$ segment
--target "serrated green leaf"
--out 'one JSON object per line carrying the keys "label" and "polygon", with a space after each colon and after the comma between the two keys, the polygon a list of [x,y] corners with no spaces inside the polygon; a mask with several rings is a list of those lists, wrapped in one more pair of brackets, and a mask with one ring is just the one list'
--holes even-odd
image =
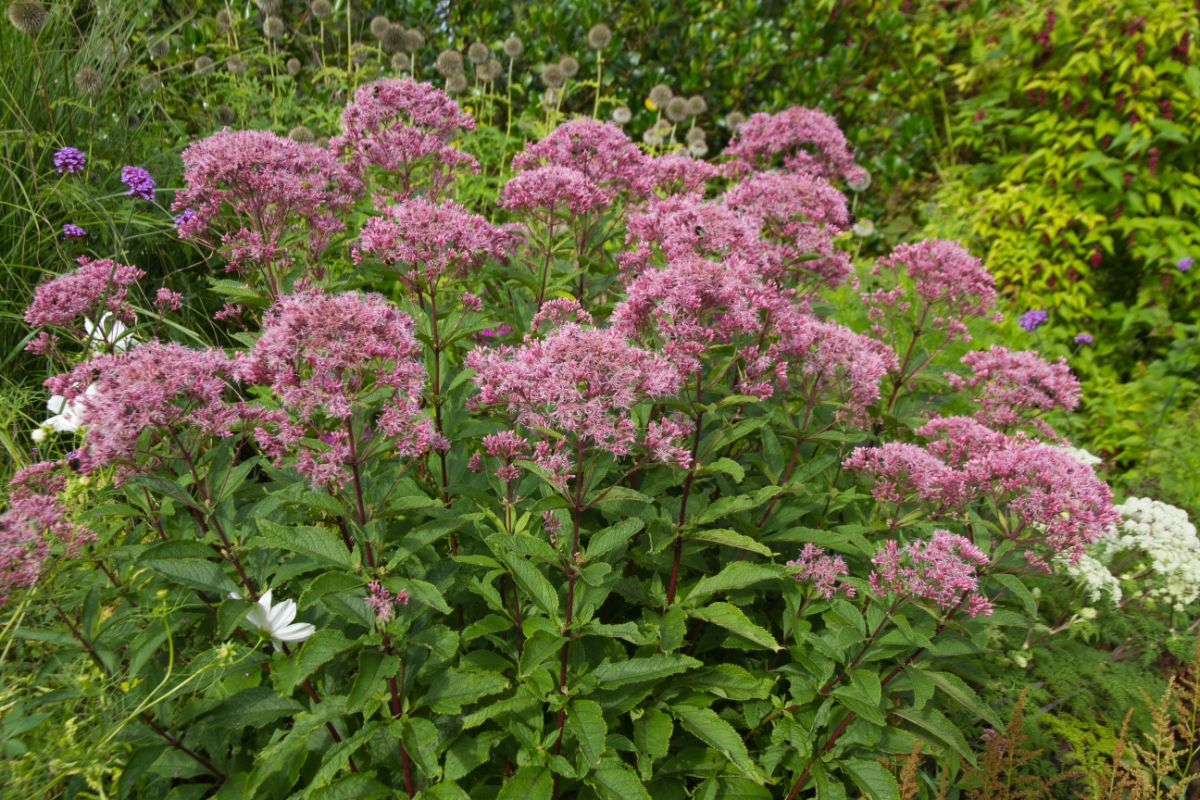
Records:
{"label": "serrated green leaf", "polygon": [[956,676],[950,673],[926,670],[925,674],[940,691],[963,708],[986,722],[994,728],[998,730],[1003,728],[1003,723],[991,708],[982,702],[976,693],[964,682]]}
{"label": "serrated green leaf", "polygon": [[676,674],[701,666],[701,662],[688,656],[667,654],[656,654],[648,656],[600,664],[591,674],[601,688],[611,689],[630,684],[661,679]]}
{"label": "serrated green leaf", "polygon": [[689,610],[689,616],[715,624],[765,648],[772,650],[780,650],[780,645],[769,631],[754,623],[738,608],[726,602],[717,602],[701,608]]}
{"label": "serrated green leaf", "polygon": [[703,577],[697,583],[687,597],[689,603],[719,592],[725,592],[743,588],[765,581],[776,581],[786,574],[785,570],[776,566],[739,561],[729,564],[715,575]]}
{"label": "serrated green leaf", "polygon": [[597,765],[605,750],[607,733],[607,728],[602,710],[599,704],[593,701],[584,699],[576,699],[569,702],[566,718],[567,728],[578,744],[580,752],[587,764],[591,766]]}
{"label": "serrated green leaf", "polygon": [[353,645],[353,641],[346,638],[339,630],[331,628],[323,628],[318,630],[301,645],[300,649],[279,668],[274,671],[273,677],[277,690],[284,694],[290,694],[298,684],[338,654]]}
{"label": "serrated green leaf", "polygon": [[549,767],[525,766],[519,768],[504,784],[497,796],[497,800],[548,800],[551,796],[553,788],[553,779]]}
{"label": "serrated green leaf", "polygon": [[862,759],[846,759],[842,765],[844,770],[861,790],[872,800],[893,800],[899,796],[899,790],[894,776],[877,761]]}
{"label": "serrated green leaf", "polygon": [[911,723],[933,737],[937,742],[951,749],[972,765],[975,765],[975,757],[962,732],[939,711],[931,705],[922,709],[912,708],[892,709],[893,714]]}
{"label": "serrated green leaf", "polygon": [[524,596],[530,600],[549,617],[557,619],[559,611],[559,600],[557,592],[547,579],[535,565],[519,556],[505,554],[501,557]]}
{"label": "serrated green leaf", "polygon": [[687,540],[700,540],[728,546],[760,554],[769,558],[774,555],[770,548],[758,541],[752,538],[728,529],[702,529],[689,532],[686,536]]}
{"label": "serrated green leaf", "polygon": [[687,523],[693,527],[706,525],[724,517],[728,516],[758,507],[782,491],[782,487],[774,486],[767,486],[750,493],[728,497],[722,497],[712,503],[699,514]]}
{"label": "serrated green leaf", "polygon": [[345,568],[352,567],[351,554],[346,548],[338,533],[332,530],[307,526],[285,526],[260,517],[257,524],[264,540],[269,546],[302,555],[315,560]]}
{"label": "serrated green leaf", "polygon": [[741,737],[731,725],[710,709],[681,705],[672,708],[671,712],[684,729],[726,758],[748,778],[757,783],[762,783],[763,779],[751,758]]}
{"label": "serrated green leaf", "polygon": [[260,686],[246,689],[232,696],[202,718],[203,722],[221,729],[239,728],[243,726],[258,727],[304,710],[300,703],[290,698],[279,697],[271,688]]}
{"label": "serrated green leaf", "polygon": [[452,668],[440,673],[433,679],[423,701],[436,712],[452,714],[460,712],[463,707],[474,703],[488,696],[501,692],[509,686],[509,681],[501,674],[496,672],[463,668]]}
{"label": "serrated green leaf", "polygon": [[142,562],[148,567],[168,579],[194,589],[213,593],[223,597],[239,589],[233,582],[214,562],[205,560],[188,558],[176,559],[152,559]]}
{"label": "serrated green leaf", "polygon": [[618,760],[607,760],[587,777],[587,783],[595,789],[598,796],[607,800],[652,800],[636,774],[627,766]]}
{"label": "serrated green leaf", "polygon": [[643,520],[635,518],[628,518],[593,534],[588,541],[585,553],[588,561],[599,559],[617,549],[640,531],[644,526]]}

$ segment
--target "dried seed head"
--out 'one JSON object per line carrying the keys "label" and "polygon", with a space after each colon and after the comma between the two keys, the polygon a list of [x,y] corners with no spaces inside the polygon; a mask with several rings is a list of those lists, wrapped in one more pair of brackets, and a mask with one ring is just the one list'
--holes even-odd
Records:
{"label": "dried seed head", "polygon": [[138,85],[139,91],[146,94],[150,94],[158,90],[162,86],[161,81],[157,76],[146,74],[140,77]]}
{"label": "dried seed head", "polygon": [[171,48],[169,40],[165,38],[160,38],[153,41],[148,48],[150,54],[152,58],[161,58],[169,53]]}
{"label": "dried seed head", "polygon": [[691,116],[699,116],[703,114],[707,111],[707,104],[703,96],[695,95],[687,99],[687,113]]}
{"label": "dried seed head", "polygon": [[369,25],[369,29],[372,35],[377,39],[381,39],[391,26],[391,24],[387,17],[383,15],[378,15],[373,17]]}
{"label": "dried seed head", "polygon": [[695,158],[703,158],[708,152],[708,145],[703,139],[690,141],[688,145],[688,151],[691,156]]}
{"label": "dried seed head", "polygon": [[329,145],[330,141],[329,137],[320,137],[315,140],[314,144],[319,147],[323,149],[327,149]]}
{"label": "dried seed head", "polygon": [[286,34],[287,28],[283,20],[277,16],[269,16],[264,20],[262,28],[264,35],[271,39],[280,39]]}
{"label": "dried seed head", "polygon": [[738,111],[733,111],[726,115],[725,122],[726,125],[731,131],[736,132],[746,121],[746,115]]}
{"label": "dried seed head", "polygon": [[662,144],[662,135],[657,126],[652,126],[643,132],[642,139],[644,143],[652,147],[656,147]]}
{"label": "dried seed head", "polygon": [[629,107],[625,105],[620,105],[613,110],[612,115],[612,120],[619,125],[624,125],[631,121],[632,113]]}
{"label": "dried seed head", "polygon": [[651,89],[649,95],[650,102],[658,109],[662,109],[669,103],[673,96],[671,88],[665,84],[658,84]]}
{"label": "dried seed head", "polygon": [[199,56],[194,62],[193,66],[195,74],[200,75],[207,75],[212,71],[214,64],[213,59],[207,56]]}
{"label": "dried seed head", "polygon": [[490,56],[490,50],[485,43],[476,41],[470,45],[467,52],[468,59],[474,64],[478,65],[484,63]]}
{"label": "dried seed head", "polygon": [[313,16],[319,20],[325,20],[331,17],[333,12],[332,4],[327,0],[312,0],[309,8]]}
{"label": "dried seed head", "polygon": [[390,25],[388,29],[380,38],[380,45],[384,52],[390,54],[398,53],[406,49],[407,39],[407,33],[403,27],[399,25]]}
{"label": "dried seed head", "polygon": [[504,52],[509,58],[514,59],[522,55],[524,47],[520,38],[515,35],[511,35],[504,41],[503,48]]}
{"label": "dried seed head", "polygon": [[551,63],[544,66],[539,74],[543,85],[549,89],[556,89],[564,85],[567,76],[560,65]]}
{"label": "dried seed head", "polygon": [[706,133],[704,129],[698,126],[696,126],[689,129],[687,133],[687,139],[689,143],[695,141],[704,141],[706,138]]}
{"label": "dried seed head", "polygon": [[463,70],[463,59],[461,53],[455,50],[445,49],[440,52],[435,62],[435,70],[442,76],[447,78],[456,74],[462,74]]}
{"label": "dried seed head", "polygon": [[266,14],[273,14],[279,11],[282,4],[281,0],[254,0],[255,4],[260,10]]}
{"label": "dried seed head", "polygon": [[298,125],[289,130],[288,137],[294,141],[300,143],[312,143],[315,137],[312,131],[307,127],[302,125]]}
{"label": "dried seed head", "polygon": [[424,45],[425,39],[422,33],[418,29],[412,28],[406,30],[406,40],[404,49],[410,52],[418,50]]}
{"label": "dried seed head", "polygon": [[391,65],[394,71],[401,72],[408,71],[411,66],[411,60],[407,52],[396,52],[391,59]]}
{"label": "dried seed head", "polygon": [[605,48],[611,42],[612,36],[612,31],[606,24],[601,23],[591,26],[587,34],[587,41],[590,48],[598,50]]}
{"label": "dried seed head", "polygon": [[503,65],[497,58],[491,58],[483,65],[486,67],[488,75],[487,80],[491,81],[495,81],[503,75],[504,69]]}
{"label": "dried seed head", "polygon": [[236,120],[236,115],[232,108],[227,105],[220,105],[216,111],[216,115],[219,122],[224,125],[232,125]]}
{"label": "dried seed head", "polygon": [[460,93],[466,90],[467,86],[467,80],[464,74],[460,73],[456,73],[448,78],[446,82],[446,88],[449,93]]}
{"label": "dried seed head", "polygon": [[220,9],[215,16],[215,21],[218,28],[223,31],[229,31],[233,26],[233,17],[227,9]]}
{"label": "dried seed head", "polygon": [[235,55],[226,60],[226,68],[230,73],[237,74],[243,73],[247,68],[247,62],[239,56]]}
{"label": "dried seed head", "polygon": [[15,0],[9,5],[8,14],[11,23],[21,32],[32,37],[37,36],[45,26],[48,19],[49,13],[45,6],[35,0]]}
{"label": "dried seed head", "polygon": [[372,48],[361,42],[353,42],[351,49],[351,59],[353,63],[361,65],[366,62],[371,58]]}
{"label": "dried seed head", "polygon": [[677,123],[685,119],[688,115],[688,103],[683,97],[673,97],[667,104],[665,110],[666,117],[673,123]]}
{"label": "dried seed head", "polygon": [[286,70],[289,75],[294,77],[301,71],[302,65],[298,58],[293,57],[288,59],[286,63]]}
{"label": "dried seed head", "polygon": [[578,60],[571,56],[567,55],[561,58],[559,62],[559,66],[562,70],[566,78],[573,78],[579,71],[580,66]]}
{"label": "dried seed head", "polygon": [[103,79],[100,73],[95,69],[91,67],[83,67],[75,74],[75,84],[78,91],[83,94],[88,95],[96,94],[102,86]]}

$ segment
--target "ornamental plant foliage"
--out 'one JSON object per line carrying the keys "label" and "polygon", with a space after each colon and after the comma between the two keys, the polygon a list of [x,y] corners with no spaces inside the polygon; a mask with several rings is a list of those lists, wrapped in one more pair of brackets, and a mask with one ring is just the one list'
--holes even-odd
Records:
{"label": "ornamental plant foliage", "polygon": [[404,77],[362,85],[345,108],[342,132],[324,148],[257,131],[225,131],[197,141],[183,153],[185,185],[175,196],[178,232],[224,262],[221,346],[172,339],[179,296],[163,289],[150,309],[134,307],[141,270],[103,258],[39,286],[26,315],[55,374],[43,461],[17,474],[0,525],[0,596],[17,617],[46,606],[50,626],[35,635],[62,658],[85,657],[119,723],[94,734],[96,752],[115,752],[121,768],[97,779],[110,797],[897,797],[896,775],[885,756],[914,754],[931,780],[972,781],[973,739],[1001,723],[971,687],[976,663],[1005,626],[1024,627],[1038,606],[1026,583],[1090,557],[1120,518],[1107,487],[1054,430],[1054,417],[1079,402],[1079,386],[1064,363],[971,341],[995,315],[996,287],[980,261],[949,240],[903,244],[857,277],[838,242],[851,221],[842,187],[863,177],[834,119],[808,108],[751,116],[717,163],[646,154],[612,124],[568,121],[515,156],[512,177],[481,215],[454,201],[477,164],[455,141],[474,121],[440,90]]}

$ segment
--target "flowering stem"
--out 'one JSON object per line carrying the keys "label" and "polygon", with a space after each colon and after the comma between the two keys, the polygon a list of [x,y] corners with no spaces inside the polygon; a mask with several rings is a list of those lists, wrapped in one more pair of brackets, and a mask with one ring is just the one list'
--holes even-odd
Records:
{"label": "flowering stem", "polygon": [[[583,448],[582,441],[576,440],[575,489],[572,508],[573,531],[572,536],[572,557],[567,569],[568,577],[568,587],[566,613],[564,632],[565,639],[561,651],[560,659],[559,688],[563,703],[558,712],[557,721],[558,736],[555,745],[555,754],[560,755],[566,716],[567,674],[571,636],[570,630],[573,620],[574,590],[577,576],[576,567],[578,561],[580,530],[580,519],[583,508],[583,490],[584,486],[583,465]],[[552,797],[557,800],[559,793],[559,775],[555,773]]]}
{"label": "flowering stem", "polygon": [[898,598],[886,612],[883,618],[860,648],[858,652],[839,674],[832,678],[819,690],[818,695],[823,697],[843,682],[848,674],[859,665],[869,649],[876,641],[894,612],[908,599],[908,594]]}
{"label": "flowering stem", "polygon": [[[695,414],[694,422],[693,441],[691,451],[691,461],[688,474],[683,484],[678,526],[682,527],[686,520],[687,505],[697,468],[697,459],[704,413],[702,409]],[[672,569],[668,586],[666,604],[668,608],[674,603],[676,593],[679,568],[681,560],[683,540],[681,535],[677,534],[674,545]],[[700,402],[701,377],[698,371],[696,379],[697,396],[695,401]]]}

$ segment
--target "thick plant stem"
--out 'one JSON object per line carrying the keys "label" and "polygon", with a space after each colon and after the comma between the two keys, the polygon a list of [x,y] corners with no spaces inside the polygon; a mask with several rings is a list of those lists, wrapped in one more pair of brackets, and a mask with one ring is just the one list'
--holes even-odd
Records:
{"label": "thick plant stem", "polygon": [[[696,473],[702,423],[704,415],[704,411],[698,411],[694,419],[694,428],[689,471],[682,488],[682,495],[679,515],[677,524],[681,528],[685,524],[688,501]],[[666,604],[668,608],[673,604],[676,596],[679,569],[681,560],[683,543],[682,536],[677,534],[674,545],[672,569],[668,586]],[[697,404],[700,400],[701,390],[701,375],[697,373],[696,382]]]}
{"label": "thick plant stem", "polygon": [[[583,508],[583,451],[582,442],[576,442],[576,471],[572,515],[573,522],[571,563],[568,568],[568,582],[567,605],[564,633],[565,638],[560,654],[559,690],[565,704],[559,709],[557,717],[557,728],[558,734],[555,745],[555,755],[561,753],[566,716],[567,673],[571,635],[570,629],[573,621],[574,591],[576,581],[580,536],[580,519]],[[559,776],[555,772],[552,796],[557,800],[559,793]]]}

